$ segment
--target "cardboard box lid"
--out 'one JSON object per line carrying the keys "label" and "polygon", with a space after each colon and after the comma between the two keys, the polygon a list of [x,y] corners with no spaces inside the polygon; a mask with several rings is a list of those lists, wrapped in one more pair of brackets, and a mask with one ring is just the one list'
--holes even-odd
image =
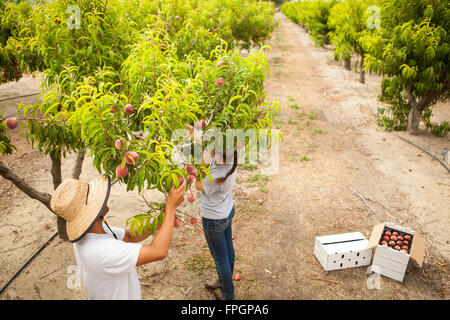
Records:
{"label": "cardboard box lid", "polygon": [[316,237],[316,241],[317,241],[323,245],[327,245],[332,244],[346,242],[362,240],[366,240],[366,239],[362,233],[358,232],[352,232],[350,233],[336,234]]}
{"label": "cardboard box lid", "polygon": [[419,233],[415,232],[411,247],[410,255],[412,259],[413,259],[417,262],[419,266],[422,266],[424,258],[425,250],[425,240]]}
{"label": "cardboard box lid", "polygon": [[385,227],[385,223],[381,223],[383,224],[375,225],[373,229],[367,245],[367,249],[374,248],[378,245],[380,239]]}
{"label": "cardboard box lid", "polygon": [[[413,237],[414,237],[412,243],[411,247],[410,256],[413,259],[417,262],[419,266],[422,266],[424,258],[425,250],[425,240],[418,232],[414,232]],[[378,244],[381,237],[383,233],[386,223],[382,223],[374,226],[372,233],[367,246],[367,249],[371,248],[375,248]]]}

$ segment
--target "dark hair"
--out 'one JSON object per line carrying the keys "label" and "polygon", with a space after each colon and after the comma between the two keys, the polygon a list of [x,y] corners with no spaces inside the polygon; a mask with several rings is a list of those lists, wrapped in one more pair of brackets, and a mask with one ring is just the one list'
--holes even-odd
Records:
{"label": "dark hair", "polygon": [[[234,150],[233,155],[234,160],[233,161],[233,165],[229,172],[224,176],[226,177],[219,178],[215,180],[218,184],[221,184],[225,182],[228,177],[232,175],[235,171],[237,167],[238,163],[238,159],[237,154],[238,156],[238,151],[236,150]],[[225,151],[222,155],[223,157],[223,162],[226,163],[227,163],[227,155]]]}

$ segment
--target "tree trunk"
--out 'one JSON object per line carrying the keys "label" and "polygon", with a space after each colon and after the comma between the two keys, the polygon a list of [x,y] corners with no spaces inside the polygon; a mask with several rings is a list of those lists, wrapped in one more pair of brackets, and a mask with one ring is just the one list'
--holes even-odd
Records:
{"label": "tree trunk", "polygon": [[[408,102],[411,107],[410,114],[409,112],[408,118],[408,122],[407,131],[412,135],[417,135],[419,132],[419,128],[421,116],[423,110],[420,105],[416,100],[414,96],[410,87],[406,87],[405,90]],[[423,104],[423,99],[422,102]]]}
{"label": "tree trunk", "polygon": [[345,69],[351,71],[351,58],[346,58],[348,59],[344,59],[344,65]]}
{"label": "tree trunk", "polygon": [[387,95],[383,86],[382,84],[381,87],[381,93],[382,97],[387,97]]}
{"label": "tree trunk", "polygon": [[[53,180],[53,184],[55,191],[62,182],[61,165],[61,157],[60,150],[54,150],[50,153],[50,157],[52,161],[52,165],[51,172]],[[58,234],[60,238],[64,240],[68,240],[68,237],[66,229],[66,221],[62,218],[58,216],[57,219],[57,224]]]}
{"label": "tree trunk", "polygon": [[51,175],[52,174],[54,190],[56,190],[58,186],[62,183],[61,165],[61,161],[60,150],[54,150],[50,153],[50,157],[52,161]]}
{"label": "tree trunk", "polygon": [[73,179],[77,179],[78,180],[81,174],[82,170],[82,165],[84,160],[85,154],[85,149],[80,149],[79,151],[78,149],[76,161],[73,171],[72,176]]}
{"label": "tree trunk", "polygon": [[363,54],[361,55],[360,66],[360,83],[365,83],[365,71],[363,70],[364,64],[365,54]]}
{"label": "tree trunk", "polygon": [[417,104],[411,106],[411,109],[408,118],[408,124],[407,131],[412,135],[417,135],[419,132],[419,127],[422,111],[418,108]]}
{"label": "tree trunk", "polygon": [[62,218],[59,215],[57,218],[57,228],[59,237],[64,240],[68,240],[68,238],[66,226],[66,221]]}
{"label": "tree trunk", "polygon": [[49,210],[53,212],[50,206],[51,195],[43,192],[39,192],[26,182],[19,176],[12,171],[0,160],[0,175],[4,178],[12,182],[19,189],[30,197],[39,201],[46,206]]}

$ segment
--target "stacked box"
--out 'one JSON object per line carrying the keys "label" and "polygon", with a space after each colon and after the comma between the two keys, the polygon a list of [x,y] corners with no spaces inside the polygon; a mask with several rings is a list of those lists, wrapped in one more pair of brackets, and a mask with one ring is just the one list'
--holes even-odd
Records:
{"label": "stacked box", "polygon": [[[376,226],[373,229],[372,234],[369,240],[367,248],[375,248],[375,252],[371,269],[371,271],[385,276],[400,282],[402,283],[410,258],[413,258],[421,267],[423,261],[425,246],[425,241],[420,234],[409,228],[396,225],[396,224],[387,222]],[[394,232],[395,231],[402,235],[410,235],[411,237],[409,248],[408,250],[400,250],[386,244],[381,244],[386,231]]]}
{"label": "stacked box", "polygon": [[348,268],[366,266],[370,265],[372,254],[372,248],[367,249],[368,241],[360,232],[354,232],[352,233],[339,234],[316,237],[314,251],[315,256],[326,271],[338,270]]}

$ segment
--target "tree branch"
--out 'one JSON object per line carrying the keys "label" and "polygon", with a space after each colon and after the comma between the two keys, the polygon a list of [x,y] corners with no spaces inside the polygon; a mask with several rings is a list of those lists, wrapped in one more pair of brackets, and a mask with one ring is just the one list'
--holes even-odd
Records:
{"label": "tree branch", "polygon": [[21,177],[16,174],[9,168],[0,160],[0,175],[4,178],[10,181],[18,188],[30,197],[39,201],[46,206],[49,210],[53,212],[50,206],[51,195],[50,194],[38,191],[26,182]]}

